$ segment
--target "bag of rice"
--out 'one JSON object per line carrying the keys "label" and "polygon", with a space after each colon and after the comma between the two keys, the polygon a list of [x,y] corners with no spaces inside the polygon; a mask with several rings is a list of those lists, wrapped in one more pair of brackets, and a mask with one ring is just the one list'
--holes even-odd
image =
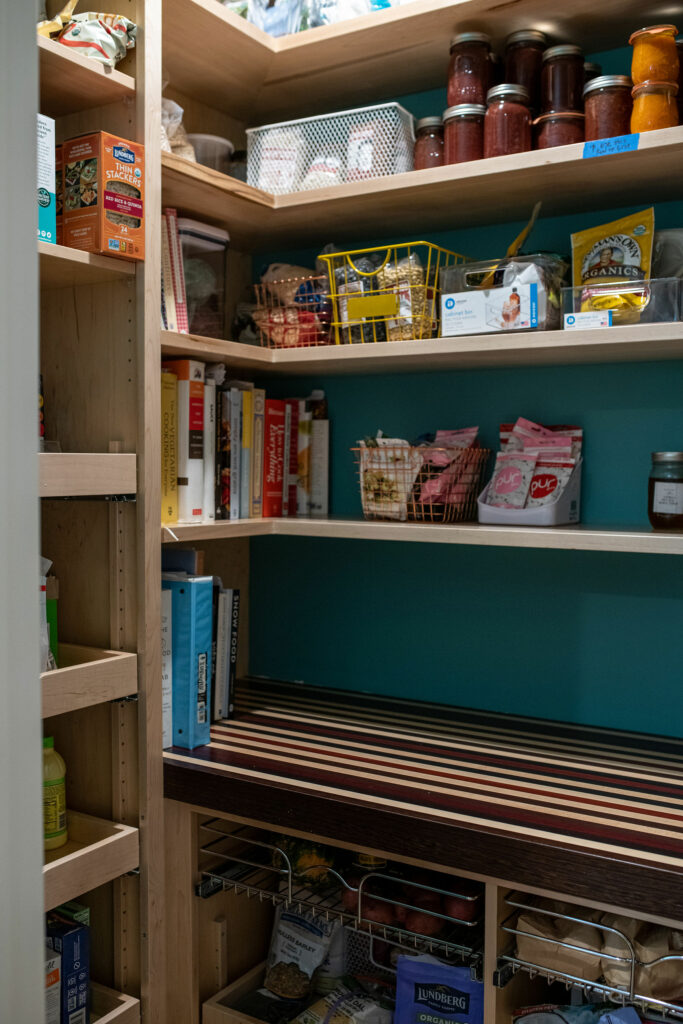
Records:
{"label": "bag of rice", "polygon": [[428,956],[399,956],[397,963],[396,1009],[393,1024],[423,1024],[427,1021],[438,1024],[483,1024],[484,1005],[483,984],[472,979],[470,969],[466,967],[446,965]]}
{"label": "bag of rice", "polygon": [[276,913],[264,984],[267,989],[282,998],[299,999],[310,993],[314,974],[327,957],[333,935],[341,926],[340,921],[329,921],[305,909],[298,910],[280,906]]}

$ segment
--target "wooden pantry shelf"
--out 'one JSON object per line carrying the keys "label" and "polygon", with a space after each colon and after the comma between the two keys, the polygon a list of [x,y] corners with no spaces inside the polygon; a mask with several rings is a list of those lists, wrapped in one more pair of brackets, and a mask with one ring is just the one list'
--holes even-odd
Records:
{"label": "wooden pantry shelf", "polygon": [[39,497],[71,497],[134,494],[136,490],[136,456],[132,454],[86,453],[40,453],[39,458],[40,474]]}
{"label": "wooden pantry shelf", "polygon": [[91,981],[91,1012],[90,1016],[91,1024],[140,1024],[140,1001],[132,996],[119,992]]}
{"label": "wooden pantry shelf", "polygon": [[[545,0],[521,0],[502,6],[499,0],[424,0],[289,36],[274,39],[224,9],[213,0],[164,0],[163,62],[174,88],[252,123],[269,122],[370,103],[398,95],[441,87],[445,82],[450,37],[456,29],[476,28],[490,33],[499,49],[508,33],[532,26],[546,31],[554,41],[577,43],[593,53],[627,44],[630,33],[643,23],[641,0],[607,0],[597,5],[591,0],[575,0],[550,8]],[[657,3],[651,17],[675,21],[683,12],[683,3]]]}
{"label": "wooden pantry shelf", "polygon": [[545,331],[439,338],[388,343],[322,346],[307,348],[271,349],[191,335],[162,332],[162,353],[167,356],[223,361],[243,370],[281,374],[334,374],[407,372],[496,367],[683,359],[683,323],[647,324],[578,331]]}
{"label": "wooden pantry shelf", "polygon": [[161,527],[161,543],[190,542],[201,540],[211,540],[230,539],[272,534],[278,530],[274,527],[280,520],[268,519],[243,519],[231,521],[227,520],[211,521],[193,524],[176,524]]}
{"label": "wooden pantry shelf", "polygon": [[72,644],[59,644],[58,669],[41,673],[42,699],[42,717],[45,718],[127,696],[137,692],[137,659],[136,654]]}
{"label": "wooden pantry shelf", "polygon": [[38,246],[40,265],[40,282],[42,288],[56,288],[95,284],[117,280],[134,279],[136,271],[135,264],[127,261],[70,248],[65,246],[39,241]]}
{"label": "wooden pantry shelf", "polygon": [[135,97],[135,79],[129,75],[115,69],[111,69],[95,59],[83,56],[62,43],[38,36],[40,71],[40,112],[49,116],[56,117]]}
{"label": "wooden pantry shelf", "polygon": [[66,844],[58,849],[45,852],[45,863],[43,871],[46,911],[95,888],[137,867],[139,862],[139,834],[136,828],[73,811],[68,811],[67,819],[69,837]]}

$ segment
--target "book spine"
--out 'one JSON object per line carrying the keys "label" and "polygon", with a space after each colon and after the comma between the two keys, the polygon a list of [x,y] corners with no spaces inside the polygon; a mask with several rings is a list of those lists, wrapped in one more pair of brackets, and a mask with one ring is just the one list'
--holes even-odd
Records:
{"label": "book spine", "polygon": [[223,389],[220,393],[220,444],[217,453],[218,464],[217,469],[217,477],[216,518],[225,519],[230,519],[230,486],[231,482],[230,457],[230,432],[231,412],[230,393]]}
{"label": "book spine", "polygon": [[177,330],[182,333],[189,332],[182,253],[177,224],[177,210],[168,207],[165,211],[166,218],[172,278],[176,310]]}
{"label": "book spine", "polygon": [[294,518],[297,514],[298,466],[298,438],[299,404],[297,399],[287,401],[291,411],[290,444],[290,458],[288,470],[288,515]]}
{"label": "book spine", "polygon": [[285,400],[284,448],[283,453],[282,503],[282,516],[286,518],[289,514],[289,471],[291,455],[291,432],[292,410],[291,403]]}
{"label": "book spine", "polygon": [[261,517],[263,513],[262,504],[263,464],[264,433],[265,389],[254,389],[253,396],[253,421],[251,467],[251,485],[250,506],[251,516],[255,518]]}
{"label": "book spine", "polygon": [[253,441],[253,390],[243,390],[242,395],[242,433],[240,479],[240,506],[242,518],[248,518],[250,514],[250,482],[251,460]]}
{"label": "book spine", "polygon": [[163,367],[177,374],[178,380],[177,390],[178,426],[178,522],[199,522],[202,517],[202,503],[204,494],[203,477],[204,370],[204,364],[193,359],[164,362]]}
{"label": "book spine", "polygon": [[162,717],[163,749],[171,746],[173,741],[172,728],[172,598],[171,591],[162,589],[161,602],[161,644],[162,666]]}
{"label": "book spine", "polygon": [[240,518],[241,450],[241,428],[242,392],[237,388],[230,388],[230,520],[236,520]]}
{"label": "book spine", "polygon": [[176,332],[178,329],[171,262],[167,218],[162,214],[162,228],[161,251],[162,273],[163,302],[166,318],[166,329]]}
{"label": "book spine", "polygon": [[222,584],[220,577],[213,576],[212,601],[212,637],[211,684],[210,688],[211,698],[211,702],[207,704],[208,716],[213,717],[212,711],[215,706],[217,686],[217,660],[220,599],[223,591]]}
{"label": "book spine", "polygon": [[297,501],[297,516],[309,517],[310,495],[311,435],[312,431],[312,413],[306,410],[306,401],[302,399],[299,403],[298,429],[297,434],[298,442],[297,446],[298,456]]}
{"label": "book spine", "polygon": [[230,639],[229,662],[228,691],[228,702],[227,717],[232,717],[234,713],[234,708],[237,668],[240,602],[240,589],[233,589],[230,613]]}
{"label": "book spine", "polygon": [[282,400],[267,399],[265,403],[264,436],[263,499],[263,517],[282,517],[282,482],[284,470],[284,438],[285,404]]}
{"label": "book spine", "polygon": [[161,485],[162,492],[161,511],[161,521],[163,525],[178,522],[178,475],[177,452],[178,433],[177,412],[177,376],[169,371],[161,371],[161,448],[162,462]]}
{"label": "book spine", "polygon": [[321,420],[313,419],[312,423],[311,444],[311,471],[310,504],[309,509],[311,517],[321,518],[329,515],[329,420]]}
{"label": "book spine", "polygon": [[231,591],[222,590],[219,596],[216,630],[216,686],[214,691],[213,710],[213,719],[219,721],[227,717],[228,709],[229,648],[230,638],[230,599]]}
{"label": "book spine", "polygon": [[204,418],[203,441],[203,487],[204,491],[202,504],[204,517],[207,521],[215,521],[215,482],[216,460],[216,387],[215,379],[207,378],[204,385]]}

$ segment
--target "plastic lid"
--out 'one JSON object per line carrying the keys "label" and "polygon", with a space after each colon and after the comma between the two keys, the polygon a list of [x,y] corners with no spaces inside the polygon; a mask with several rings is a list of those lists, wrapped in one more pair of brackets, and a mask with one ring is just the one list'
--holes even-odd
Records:
{"label": "plastic lid", "polygon": [[443,113],[443,121],[450,120],[456,117],[470,115],[485,115],[486,111],[486,106],[479,104],[458,104],[447,108]]}
{"label": "plastic lid", "polygon": [[662,452],[652,452],[652,462],[671,462],[676,463],[683,462],[683,452],[667,451]]}
{"label": "plastic lid", "polygon": [[598,89],[617,86],[622,87],[632,88],[633,83],[630,77],[622,75],[605,75],[593,79],[584,85],[583,94],[584,97],[591,92]]}
{"label": "plastic lid", "polygon": [[43,749],[54,749],[54,737],[43,737]]}
{"label": "plastic lid", "polygon": [[642,83],[633,87],[632,94],[634,98],[642,92],[657,91],[669,91],[675,96],[678,92],[678,84],[674,82],[660,81],[653,80]]}
{"label": "plastic lid", "polygon": [[215,145],[222,148],[228,149],[230,154],[234,153],[234,146],[232,142],[226,138],[209,134],[195,133],[192,134],[188,133],[188,139],[194,144],[195,141],[202,143],[207,143]]}
{"label": "plastic lid", "polygon": [[546,34],[540,31],[530,29],[528,30],[520,30],[512,33],[506,38],[505,43],[506,47],[519,42],[529,42],[540,43],[546,47],[548,40]]}
{"label": "plastic lid", "polygon": [[678,34],[678,29],[673,24],[663,24],[649,27],[644,27],[634,32],[629,39],[629,44],[632,44],[635,39],[645,34],[673,34],[674,36]]}
{"label": "plastic lid", "polygon": [[493,99],[507,97],[507,96],[516,97],[524,103],[528,105],[530,98],[529,91],[524,87],[516,84],[504,83],[490,89],[487,94],[487,103],[490,103]]}
{"label": "plastic lid", "polygon": [[200,241],[204,240],[211,243],[217,243],[223,245],[229,244],[230,238],[228,231],[190,218],[178,218],[177,222],[179,235],[190,236]]}
{"label": "plastic lid", "polygon": [[544,51],[543,56],[543,62],[562,56],[578,56],[583,57],[583,51],[580,46],[566,44],[552,47]]}
{"label": "plastic lid", "polygon": [[427,128],[439,128],[443,126],[442,118],[438,116],[430,116],[418,120],[415,127],[417,131]]}
{"label": "plastic lid", "polygon": [[483,32],[472,31],[470,32],[464,32],[454,35],[451,39],[450,45],[451,49],[456,45],[467,42],[472,42],[483,43],[491,47],[491,37]]}

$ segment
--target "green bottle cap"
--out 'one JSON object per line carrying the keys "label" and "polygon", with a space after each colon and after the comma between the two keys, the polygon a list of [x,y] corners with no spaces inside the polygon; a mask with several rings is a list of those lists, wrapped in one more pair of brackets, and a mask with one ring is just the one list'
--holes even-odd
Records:
{"label": "green bottle cap", "polygon": [[54,737],[43,737],[43,749],[54,749]]}

